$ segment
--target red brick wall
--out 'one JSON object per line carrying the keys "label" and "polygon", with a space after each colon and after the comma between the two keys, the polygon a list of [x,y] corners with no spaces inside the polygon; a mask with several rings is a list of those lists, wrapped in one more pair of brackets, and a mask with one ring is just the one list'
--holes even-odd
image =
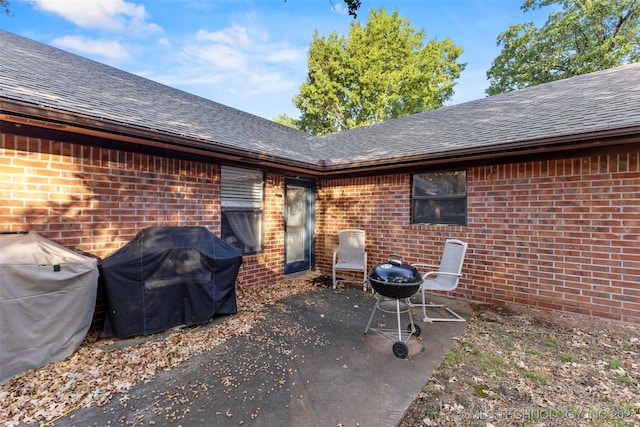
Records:
{"label": "red brick wall", "polygon": [[283,194],[284,176],[270,173],[266,175],[264,195],[265,202],[264,209],[264,239],[265,245],[263,253],[243,257],[243,265],[237,282],[242,286],[249,286],[270,283],[282,279],[284,272],[284,198]]}
{"label": "red brick wall", "polygon": [[562,160],[553,160],[472,168],[468,168],[468,226],[410,225],[410,175],[404,174],[370,178],[324,180],[318,187],[318,268],[331,272],[331,253],[337,246],[337,232],[343,228],[359,228],[367,230],[367,248],[371,265],[383,261],[389,253],[399,253],[409,262],[437,262],[446,238],[460,238],[470,243],[463,278],[455,295],[481,302],[509,302],[634,322],[640,321],[640,154],[636,152]]}
{"label": "red brick wall", "polygon": [[[156,226],[204,226],[219,236],[221,227],[220,206],[220,169],[218,165],[67,143],[3,133],[0,137],[0,232],[13,231],[34,231],[71,249],[88,253],[103,258],[114,252],[132,239],[141,228]],[[283,197],[273,197],[273,183],[282,185],[283,177],[267,175],[266,200],[274,200],[265,205],[265,250],[263,254],[244,257],[238,280],[239,285],[261,284],[275,281],[282,275],[283,251]]]}
{"label": "red brick wall", "polygon": [[[370,265],[384,261],[389,253],[400,253],[407,262],[438,262],[444,240],[453,236],[469,241],[469,252],[457,296],[484,302],[510,302],[635,322],[640,321],[640,153],[634,153],[468,168],[468,226],[431,226],[410,224],[410,174],[398,174],[375,177],[326,180],[319,181],[316,208],[317,269],[330,274],[332,251],[336,248],[338,230],[349,227],[366,229]],[[200,225],[220,234],[219,165],[20,136],[0,133],[0,231],[33,230],[70,248],[104,257],[126,244],[142,227],[174,225]],[[283,175],[266,174],[265,199],[265,252],[245,257],[238,280],[240,286],[269,283],[282,279],[284,259]]]}

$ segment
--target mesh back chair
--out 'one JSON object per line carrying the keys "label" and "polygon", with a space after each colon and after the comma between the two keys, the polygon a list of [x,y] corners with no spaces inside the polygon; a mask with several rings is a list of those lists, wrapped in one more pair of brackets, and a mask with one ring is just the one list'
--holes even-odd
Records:
{"label": "mesh back chair", "polygon": [[[425,322],[444,321],[465,321],[465,319],[444,304],[439,304],[427,303],[425,293],[431,291],[453,291],[458,285],[462,275],[461,272],[468,244],[460,240],[450,239],[446,241],[440,264],[439,266],[434,266],[418,263],[413,265],[420,270],[424,271],[424,267],[432,267],[433,269],[422,274],[423,282],[420,287],[421,299],[421,303],[411,303],[411,306],[418,307],[422,307]],[[426,310],[428,308],[443,308],[453,317],[428,317]]]}
{"label": "mesh back chair", "polygon": [[333,254],[333,288],[335,289],[339,280],[336,275],[337,271],[363,272],[363,290],[366,291],[367,269],[367,254],[365,250],[365,231],[349,229],[351,230],[343,230],[339,232],[339,248]]}

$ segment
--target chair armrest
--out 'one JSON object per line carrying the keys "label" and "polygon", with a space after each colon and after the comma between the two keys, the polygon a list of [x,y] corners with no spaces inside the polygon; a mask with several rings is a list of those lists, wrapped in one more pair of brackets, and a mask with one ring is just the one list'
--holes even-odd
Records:
{"label": "chair armrest", "polygon": [[333,264],[335,265],[336,263],[337,255],[339,251],[340,250],[335,250],[333,253]]}
{"label": "chair armrest", "polygon": [[462,277],[462,274],[455,273],[449,272],[434,271],[430,271],[422,275],[423,278],[426,278],[430,276],[446,275],[453,276]]}
{"label": "chair armrest", "polygon": [[439,268],[439,265],[422,263],[415,263],[411,265],[417,268],[419,267],[426,268],[435,269]]}

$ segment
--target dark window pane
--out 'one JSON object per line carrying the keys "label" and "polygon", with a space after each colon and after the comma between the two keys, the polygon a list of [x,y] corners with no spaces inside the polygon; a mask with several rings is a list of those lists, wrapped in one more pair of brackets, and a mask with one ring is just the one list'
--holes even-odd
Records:
{"label": "dark window pane", "polygon": [[263,216],[261,211],[245,210],[228,210],[222,209],[221,238],[229,244],[242,250],[242,254],[248,254],[257,253],[262,251],[262,218]]}
{"label": "dark window pane", "polygon": [[263,199],[264,173],[260,171],[223,166],[221,173],[221,200],[222,214],[221,237],[230,244],[241,249],[244,255],[261,252],[263,248]]}
{"label": "dark window pane", "polygon": [[466,225],[466,171],[462,171],[452,171],[417,174],[413,175],[412,196],[412,223],[439,224],[451,224]]}
{"label": "dark window pane", "polygon": [[413,178],[413,193],[414,197],[428,196],[457,195],[464,195],[466,192],[466,171],[452,171],[450,172],[440,172],[424,174],[416,174]]}
{"label": "dark window pane", "polygon": [[414,200],[413,223],[438,224],[453,224],[466,225],[466,199],[454,198],[456,199],[422,199]]}

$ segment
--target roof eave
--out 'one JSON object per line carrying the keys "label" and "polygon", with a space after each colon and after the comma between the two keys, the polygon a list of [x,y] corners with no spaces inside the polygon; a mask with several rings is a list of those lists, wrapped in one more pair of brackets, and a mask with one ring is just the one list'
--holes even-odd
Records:
{"label": "roof eave", "polygon": [[332,164],[328,161],[323,161],[323,176],[339,176],[347,174],[367,174],[387,172],[397,172],[401,170],[423,167],[449,166],[455,164],[490,161],[523,156],[530,156],[561,152],[574,151],[625,144],[640,143],[640,124],[621,128],[614,128],[521,141],[514,141],[486,146],[400,157],[402,158]]}
{"label": "roof eave", "polygon": [[367,161],[357,161],[334,164],[323,159],[313,164],[270,155],[266,153],[240,149],[211,141],[203,140],[153,129],[133,126],[117,122],[31,104],[20,101],[4,99],[0,111],[0,120],[20,124],[113,140],[170,151],[178,151],[239,164],[252,165],[303,175],[333,177],[370,174],[391,173],[423,167],[427,168],[444,167],[466,163],[505,159],[509,157],[557,152],[640,142],[640,125],[596,130],[521,141],[512,141],[484,146],[392,158],[384,158]]}
{"label": "roof eave", "polygon": [[139,127],[112,121],[31,104],[23,102],[4,99],[0,111],[0,120],[13,123],[73,133],[145,146],[163,150],[178,151],[222,160],[230,162],[243,163],[300,173],[315,175],[321,173],[322,165],[302,162],[270,155],[266,153],[240,149],[211,141],[198,139],[183,135],[179,135],[154,129]]}

